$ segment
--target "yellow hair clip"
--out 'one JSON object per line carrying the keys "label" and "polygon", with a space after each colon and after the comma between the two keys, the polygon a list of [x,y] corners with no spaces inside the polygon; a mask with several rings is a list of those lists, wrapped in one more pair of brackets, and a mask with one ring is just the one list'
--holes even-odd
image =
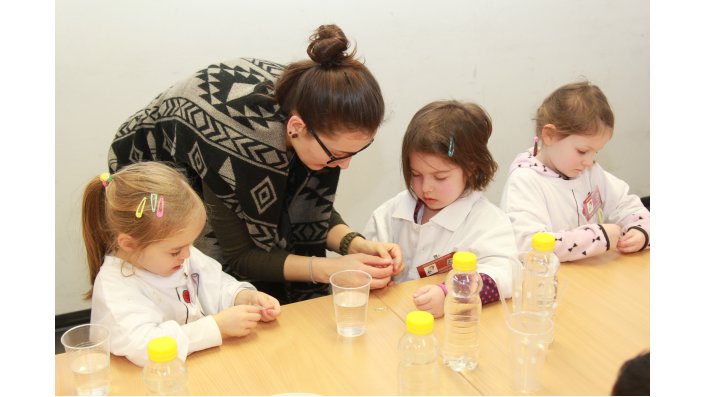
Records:
{"label": "yellow hair clip", "polygon": [[145,197],[143,197],[136,210],[135,214],[136,218],[140,219],[142,217],[143,213],[146,203],[147,198]]}

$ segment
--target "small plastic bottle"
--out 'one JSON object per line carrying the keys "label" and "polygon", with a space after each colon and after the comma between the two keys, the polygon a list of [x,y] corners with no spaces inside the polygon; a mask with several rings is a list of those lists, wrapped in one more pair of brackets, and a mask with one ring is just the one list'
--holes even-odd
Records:
{"label": "small plastic bottle", "polygon": [[446,279],[446,287],[448,291],[444,304],[445,320],[445,338],[442,353],[444,364],[453,370],[459,372],[465,369],[474,370],[478,364],[479,352],[479,330],[482,305],[480,295],[483,284],[480,274],[476,272],[477,259],[474,253],[460,251],[453,255],[453,268],[449,273]]}
{"label": "small plastic bottle", "polygon": [[439,356],[439,343],[433,333],[434,319],[430,313],[423,311],[414,311],[407,314],[406,321],[406,332],[399,342],[399,362],[398,371],[399,395],[437,395],[440,391],[440,377],[438,360]]}
{"label": "small plastic bottle", "polygon": [[148,356],[150,361],[144,366],[142,374],[143,382],[150,395],[187,395],[187,372],[185,363],[180,360],[177,355],[177,344],[174,338],[167,336],[153,338],[148,345]]}
{"label": "small plastic bottle", "polygon": [[557,290],[558,286],[557,273],[560,263],[557,257],[553,252],[555,245],[555,238],[551,233],[542,232],[534,234],[532,238],[532,250],[526,255],[522,269],[520,308],[521,311],[535,312],[553,319],[557,305]]}

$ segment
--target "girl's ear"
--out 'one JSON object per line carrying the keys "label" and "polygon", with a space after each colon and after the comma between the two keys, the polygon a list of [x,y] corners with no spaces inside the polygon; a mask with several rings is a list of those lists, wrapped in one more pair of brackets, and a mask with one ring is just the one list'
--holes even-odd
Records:
{"label": "girl's ear", "polygon": [[126,252],[130,253],[134,253],[137,249],[138,243],[133,237],[129,235],[124,233],[120,233],[117,238],[117,243],[118,247]]}
{"label": "girl's ear", "polygon": [[541,139],[544,144],[549,145],[559,140],[559,134],[557,128],[552,124],[547,124],[543,126],[541,133]]}

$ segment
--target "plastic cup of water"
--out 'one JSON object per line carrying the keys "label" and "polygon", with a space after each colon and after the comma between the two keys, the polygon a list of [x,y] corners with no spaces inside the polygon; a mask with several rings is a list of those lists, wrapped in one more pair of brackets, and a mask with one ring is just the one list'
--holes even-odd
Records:
{"label": "plastic cup of water", "polygon": [[366,327],[367,312],[370,286],[372,277],[367,273],[359,270],[344,270],[334,273],[330,278],[330,282],[332,290],[337,331],[341,336],[350,337],[354,337],[364,334]]}
{"label": "plastic cup of water", "polygon": [[535,392],[541,388],[541,375],[547,350],[553,335],[553,321],[549,317],[533,312],[514,312],[506,319],[509,330],[509,345],[511,369],[512,385],[516,390],[525,393]]}
{"label": "plastic cup of water", "polygon": [[69,359],[69,364],[73,374],[77,395],[107,395],[110,388],[110,344],[109,331],[106,327],[96,324],[85,324],[71,328],[62,335],[61,340]]}

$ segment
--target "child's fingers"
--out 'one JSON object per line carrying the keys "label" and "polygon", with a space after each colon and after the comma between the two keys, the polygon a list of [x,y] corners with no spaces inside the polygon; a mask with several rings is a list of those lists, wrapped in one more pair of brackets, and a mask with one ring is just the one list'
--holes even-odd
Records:
{"label": "child's fingers", "polygon": [[417,306],[420,306],[428,304],[431,300],[431,298],[430,294],[421,294],[421,295],[414,297],[414,301]]}
{"label": "child's fingers", "polygon": [[421,295],[425,294],[430,290],[431,286],[429,285],[425,285],[418,289],[413,295],[414,299],[415,298]]}

